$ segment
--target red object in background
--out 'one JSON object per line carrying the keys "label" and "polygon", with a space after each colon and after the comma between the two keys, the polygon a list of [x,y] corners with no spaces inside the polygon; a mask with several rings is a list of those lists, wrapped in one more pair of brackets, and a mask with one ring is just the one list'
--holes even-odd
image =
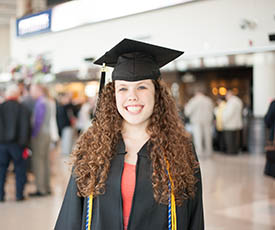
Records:
{"label": "red object in background", "polygon": [[22,157],[24,158],[22,159],[27,159],[28,158],[30,154],[29,153],[29,149],[27,148],[26,147],[23,151]]}

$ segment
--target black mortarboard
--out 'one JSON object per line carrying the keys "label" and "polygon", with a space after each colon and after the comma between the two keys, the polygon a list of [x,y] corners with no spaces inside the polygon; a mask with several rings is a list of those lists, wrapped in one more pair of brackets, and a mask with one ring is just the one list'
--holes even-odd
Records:
{"label": "black mortarboard", "polygon": [[[128,39],[124,39],[101,57],[94,62],[94,64],[110,66],[115,68],[112,74],[112,80],[138,81],[148,79],[157,79],[160,75],[160,68],[180,56],[183,52],[142,42]],[[101,81],[102,84],[102,78]]]}

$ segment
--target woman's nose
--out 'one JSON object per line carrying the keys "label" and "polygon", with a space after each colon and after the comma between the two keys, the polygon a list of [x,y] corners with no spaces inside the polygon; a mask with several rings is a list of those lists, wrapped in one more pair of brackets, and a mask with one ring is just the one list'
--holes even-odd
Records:
{"label": "woman's nose", "polygon": [[131,101],[136,101],[138,98],[136,90],[129,90],[128,100]]}

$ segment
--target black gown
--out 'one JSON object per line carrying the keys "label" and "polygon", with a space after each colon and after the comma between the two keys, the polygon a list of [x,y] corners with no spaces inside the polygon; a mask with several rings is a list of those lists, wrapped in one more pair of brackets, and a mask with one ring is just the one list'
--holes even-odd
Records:
{"label": "black gown", "polygon": [[[136,168],[136,184],[128,226],[128,230],[168,230],[168,209],[167,205],[160,204],[156,202],[153,196],[153,191],[151,179],[152,169],[147,149],[147,142],[141,149],[138,154],[138,158]],[[121,139],[117,146],[117,153],[111,162],[111,166],[106,184],[106,190],[104,194],[94,198],[93,205],[93,209],[91,225],[91,230],[123,230],[123,216],[121,190],[121,176],[123,171],[125,150],[124,142]],[[77,196],[77,187],[73,175],[70,180],[60,212],[56,223],[55,230],[85,230],[85,225],[87,202],[87,198],[82,198]],[[204,230],[204,225],[202,191],[200,170],[196,175],[199,180],[197,186],[196,196],[192,199],[185,200],[182,206],[176,208],[177,218],[177,229],[184,230]]]}

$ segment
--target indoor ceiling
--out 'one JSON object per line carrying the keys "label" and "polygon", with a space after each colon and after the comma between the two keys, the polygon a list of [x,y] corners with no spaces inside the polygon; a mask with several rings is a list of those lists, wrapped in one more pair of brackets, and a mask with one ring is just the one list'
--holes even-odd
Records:
{"label": "indoor ceiling", "polygon": [[11,17],[15,17],[16,15],[16,4],[17,0],[0,0],[0,25],[9,25],[10,19]]}

